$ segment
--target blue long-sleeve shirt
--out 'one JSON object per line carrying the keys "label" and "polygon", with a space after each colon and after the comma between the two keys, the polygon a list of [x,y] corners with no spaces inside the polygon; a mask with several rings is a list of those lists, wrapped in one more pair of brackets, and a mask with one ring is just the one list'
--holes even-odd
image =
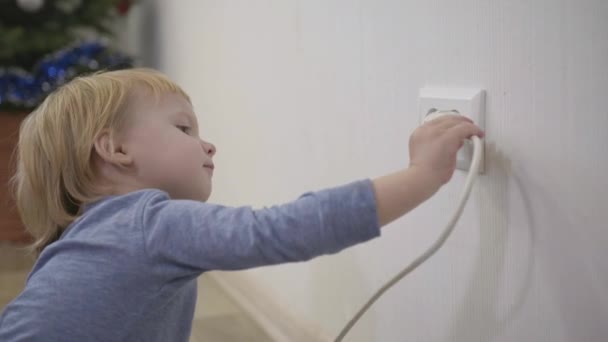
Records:
{"label": "blue long-sleeve shirt", "polygon": [[289,262],[304,261],[320,255],[333,253],[380,235],[375,198],[371,181],[366,179],[329,189],[304,194],[294,201],[283,205],[255,210],[250,207],[231,207],[187,200],[171,200],[164,191],[150,189],[142,190],[119,196],[110,196],[87,206],[83,214],[67,229],[59,240],[44,249],[30,273],[24,291],[6,307],[0,318],[0,341],[185,341],[189,339],[197,294],[196,278],[204,272],[212,270],[236,270]]}

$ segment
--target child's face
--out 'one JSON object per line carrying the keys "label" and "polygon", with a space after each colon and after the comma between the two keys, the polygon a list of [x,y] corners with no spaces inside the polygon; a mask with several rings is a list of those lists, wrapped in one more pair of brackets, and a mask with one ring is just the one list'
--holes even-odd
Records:
{"label": "child's face", "polygon": [[212,186],[213,165],[212,158],[216,151],[215,146],[199,138],[198,123],[191,104],[178,94],[164,94],[158,102],[141,94],[136,96],[131,106],[132,121],[127,126],[124,146],[128,153],[133,159],[135,177],[140,187],[155,188],[166,191],[174,199],[188,199],[205,201],[210,197]]}

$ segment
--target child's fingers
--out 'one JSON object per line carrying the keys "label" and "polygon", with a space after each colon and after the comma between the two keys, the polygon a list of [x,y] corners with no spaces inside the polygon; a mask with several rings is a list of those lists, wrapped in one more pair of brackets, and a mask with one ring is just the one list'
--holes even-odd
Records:
{"label": "child's fingers", "polygon": [[451,138],[455,139],[460,142],[473,136],[478,136],[483,138],[484,132],[477,126],[469,122],[461,122],[449,129],[446,134]]}
{"label": "child's fingers", "polygon": [[433,126],[434,128],[438,128],[443,130],[448,129],[460,123],[465,122],[473,123],[474,122],[470,119],[466,117],[459,115],[446,115],[446,116],[435,119],[430,122]]}
{"label": "child's fingers", "polygon": [[447,120],[436,127],[439,129],[444,131],[447,130],[451,129],[451,128],[460,124],[465,123],[471,124],[473,123],[470,119],[463,117],[453,117],[452,120]]}
{"label": "child's fingers", "polygon": [[461,117],[452,116],[447,118],[441,122],[437,125],[431,128],[435,136],[443,135],[454,127],[463,124],[472,124],[470,119]]}

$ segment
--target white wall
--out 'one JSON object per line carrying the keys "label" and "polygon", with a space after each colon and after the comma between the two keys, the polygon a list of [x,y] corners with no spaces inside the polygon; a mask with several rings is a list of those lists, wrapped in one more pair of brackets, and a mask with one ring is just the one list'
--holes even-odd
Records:
{"label": "white wall", "polygon": [[[481,87],[487,90],[487,173],[481,178],[453,235],[437,255],[383,297],[348,336],[353,341],[605,341],[608,335],[608,180],[608,104],[608,0],[515,0],[511,1],[439,0],[288,0],[194,1],[158,1],[158,65],[191,92],[201,123],[202,135],[217,145],[215,187],[211,202],[258,207],[293,200],[303,192],[384,174],[408,165],[408,136],[417,125],[417,92],[423,86]],[[335,336],[351,315],[379,287],[428,246],[444,226],[465,178],[458,172],[451,183],[415,211],[383,229],[383,237],[335,255],[308,262],[247,271],[239,274],[306,326],[314,327],[327,336]]]}

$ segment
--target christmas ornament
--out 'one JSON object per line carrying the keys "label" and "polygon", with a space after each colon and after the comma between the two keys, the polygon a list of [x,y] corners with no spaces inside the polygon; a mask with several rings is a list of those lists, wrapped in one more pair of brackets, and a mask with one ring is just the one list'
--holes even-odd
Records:
{"label": "christmas ornament", "polygon": [[36,12],[42,8],[44,4],[44,0],[17,0],[17,5],[23,10],[29,12]]}
{"label": "christmas ornament", "polygon": [[82,0],[61,0],[55,2],[55,7],[62,11],[63,13],[70,14],[72,13],[78,8],[82,5]]}
{"label": "christmas ornament", "polygon": [[120,15],[124,15],[128,12],[130,8],[133,3],[133,0],[120,0],[117,5],[117,10]]}
{"label": "christmas ornament", "polygon": [[20,68],[6,68],[0,67],[0,107],[9,106],[23,108],[33,108],[51,92],[77,75],[96,71],[100,69],[118,69],[131,67],[133,62],[130,57],[112,50],[104,40],[81,42],[43,58],[30,73]]}

